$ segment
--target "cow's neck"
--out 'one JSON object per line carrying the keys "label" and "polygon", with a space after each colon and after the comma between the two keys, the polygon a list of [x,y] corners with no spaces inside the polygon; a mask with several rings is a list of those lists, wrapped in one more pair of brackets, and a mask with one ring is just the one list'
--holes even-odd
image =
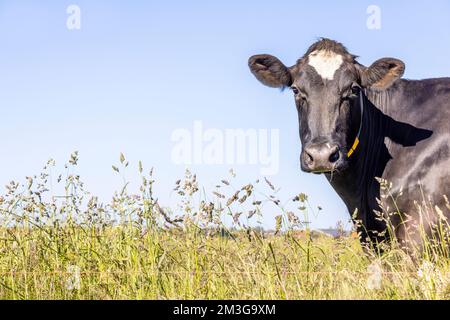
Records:
{"label": "cow's neck", "polygon": [[[361,121],[358,121],[358,129],[361,122],[361,132],[359,138],[359,144],[349,159],[350,163],[348,169],[334,176],[328,176],[330,183],[343,200],[352,216],[362,223],[363,227],[359,231],[363,234],[363,238],[367,236],[365,230],[371,230],[380,232],[386,229],[386,224],[378,219],[373,210],[379,210],[378,204],[376,200],[380,194],[380,189],[379,184],[375,177],[382,177],[383,171],[390,158],[390,156],[384,142],[384,138],[389,130],[389,122],[383,112],[389,107],[389,94],[367,92],[370,99],[365,95],[362,96],[363,104],[363,113]],[[380,106],[375,107],[374,102],[383,100]],[[382,240],[375,236],[369,235],[374,240]],[[353,130],[355,133],[359,130]]]}

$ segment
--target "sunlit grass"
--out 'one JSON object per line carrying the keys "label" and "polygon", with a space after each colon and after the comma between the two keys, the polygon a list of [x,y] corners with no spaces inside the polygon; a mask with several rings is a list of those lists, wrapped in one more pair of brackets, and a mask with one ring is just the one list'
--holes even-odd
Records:
{"label": "sunlit grass", "polygon": [[[308,214],[316,214],[318,210],[311,207],[305,194],[300,194],[283,203],[277,196],[277,188],[268,180],[257,181],[239,188],[233,187],[233,174],[221,182],[211,195],[200,194],[196,176],[187,171],[185,178],[175,183],[175,191],[180,198],[180,206],[172,211],[159,205],[153,194],[153,176],[151,171],[145,175],[141,163],[138,168],[143,180],[139,194],[129,194],[126,183],[108,204],[102,204],[85,190],[80,178],[75,171],[78,158],[74,152],[62,176],[54,175],[55,161],[49,161],[40,175],[27,178],[24,184],[11,182],[0,200],[0,298],[5,299],[446,299],[450,298],[450,260],[442,256],[430,255],[420,260],[413,260],[402,250],[392,249],[380,257],[368,257],[362,250],[358,240],[354,235],[343,235],[337,239],[311,232],[307,227]],[[277,228],[271,234],[253,227],[261,217],[261,207],[270,205]],[[119,175],[129,165],[122,154],[120,165],[112,167]]]}

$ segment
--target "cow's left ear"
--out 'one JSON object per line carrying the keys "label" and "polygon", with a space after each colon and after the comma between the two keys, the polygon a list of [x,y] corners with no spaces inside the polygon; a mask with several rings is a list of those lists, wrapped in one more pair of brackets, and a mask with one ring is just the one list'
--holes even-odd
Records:
{"label": "cow's left ear", "polygon": [[361,77],[362,85],[365,87],[367,87],[380,90],[384,90],[388,88],[397,80],[403,76],[405,69],[405,64],[400,60],[393,58],[383,58],[374,62],[370,67],[366,68],[362,71]]}
{"label": "cow's left ear", "polygon": [[277,88],[282,88],[292,85],[292,80],[291,75],[289,69],[277,58],[271,55],[263,54],[259,55],[255,55],[249,58],[248,63],[250,69],[254,76],[262,83],[267,86]]}

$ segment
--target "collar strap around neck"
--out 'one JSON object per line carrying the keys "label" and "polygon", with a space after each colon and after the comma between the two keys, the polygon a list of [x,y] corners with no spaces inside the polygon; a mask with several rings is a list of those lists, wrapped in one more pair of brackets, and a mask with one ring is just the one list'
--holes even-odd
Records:
{"label": "collar strap around neck", "polygon": [[347,154],[347,157],[350,158],[350,157],[354,152],[358,146],[360,142],[360,136],[362,127],[363,117],[364,105],[363,92],[361,88],[359,95],[360,93],[360,124],[358,132],[352,145]]}

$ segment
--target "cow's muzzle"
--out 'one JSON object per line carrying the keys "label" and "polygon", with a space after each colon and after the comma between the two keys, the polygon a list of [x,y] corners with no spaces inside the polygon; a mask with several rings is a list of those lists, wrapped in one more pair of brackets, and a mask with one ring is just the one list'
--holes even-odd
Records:
{"label": "cow's muzzle", "polygon": [[337,145],[328,143],[324,143],[320,144],[313,144],[305,147],[302,152],[301,157],[301,166],[302,170],[307,172],[322,173],[330,172],[336,169],[340,159],[341,159],[342,155]]}

